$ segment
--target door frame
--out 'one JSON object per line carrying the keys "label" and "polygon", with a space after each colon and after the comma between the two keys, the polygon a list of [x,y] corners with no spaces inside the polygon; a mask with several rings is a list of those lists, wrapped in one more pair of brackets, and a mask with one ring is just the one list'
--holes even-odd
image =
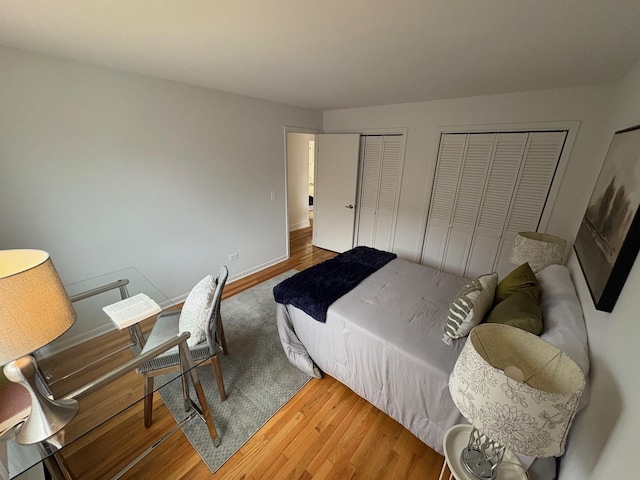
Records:
{"label": "door frame", "polygon": [[[284,197],[285,233],[285,246],[286,258],[290,259],[290,240],[288,206],[288,156],[287,133],[296,133],[317,135],[325,132],[320,129],[310,128],[305,127],[285,126],[283,135],[284,137]],[[314,163],[314,169],[315,167],[315,161]]]}

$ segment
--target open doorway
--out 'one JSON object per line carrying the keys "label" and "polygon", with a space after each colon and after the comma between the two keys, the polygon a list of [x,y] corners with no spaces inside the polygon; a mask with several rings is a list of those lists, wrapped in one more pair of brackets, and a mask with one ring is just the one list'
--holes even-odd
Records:
{"label": "open doorway", "polygon": [[311,133],[287,132],[286,136],[287,142],[287,209],[289,232],[312,227],[313,215],[315,146],[315,135]]}
{"label": "open doorway", "polygon": [[311,228],[313,225],[314,202],[315,182],[315,155],[316,149],[315,144],[316,142],[315,137],[309,141],[309,190],[308,188],[309,196],[309,221]]}

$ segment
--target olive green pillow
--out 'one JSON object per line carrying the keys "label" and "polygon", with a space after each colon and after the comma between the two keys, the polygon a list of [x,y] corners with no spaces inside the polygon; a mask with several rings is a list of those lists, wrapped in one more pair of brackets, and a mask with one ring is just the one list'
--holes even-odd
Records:
{"label": "olive green pillow", "polygon": [[525,263],[516,268],[498,283],[496,290],[494,301],[494,305],[503,301],[511,295],[525,289],[536,288],[537,296],[538,299],[540,290],[538,282],[533,272],[528,263]]}
{"label": "olive green pillow", "polygon": [[542,312],[539,303],[539,287],[532,287],[515,292],[510,295],[491,310],[486,320],[487,323],[497,323],[504,324],[519,328],[536,335],[540,335],[543,329]]}

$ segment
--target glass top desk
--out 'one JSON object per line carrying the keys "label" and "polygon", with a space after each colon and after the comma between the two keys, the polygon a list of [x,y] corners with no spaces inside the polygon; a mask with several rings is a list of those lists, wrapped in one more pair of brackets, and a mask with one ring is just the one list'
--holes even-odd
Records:
{"label": "glass top desk", "polygon": [[[73,472],[69,471],[64,460],[64,449],[88,436],[91,432],[133,406],[141,409],[144,398],[144,377],[135,372],[136,366],[171,348],[180,348],[186,353],[179,374],[155,377],[155,389],[182,388],[186,412],[184,420],[177,422],[163,438],[167,437],[193,418],[200,417],[206,424],[215,446],[220,443],[193,361],[186,346],[187,333],[177,337],[141,357],[140,352],[144,343],[144,335],[152,329],[156,316],[151,317],[122,330],[118,329],[101,308],[142,292],[152,299],[165,311],[178,309],[174,304],[134,267],[122,270],[65,286],[77,314],[77,320],[66,333],[34,354],[38,361],[41,375],[38,383],[41,391],[49,393],[54,398],[76,398],[79,407],[75,416],[62,430],[42,442],[29,445],[19,444],[15,438],[15,432],[19,425],[0,434],[0,458],[6,457],[6,468],[12,478],[43,462],[53,478],[74,478]],[[151,450],[147,449],[113,477],[118,478]],[[191,399],[189,380],[193,385],[199,404]],[[140,428],[145,429],[140,420]],[[158,442],[152,442],[154,448]]]}

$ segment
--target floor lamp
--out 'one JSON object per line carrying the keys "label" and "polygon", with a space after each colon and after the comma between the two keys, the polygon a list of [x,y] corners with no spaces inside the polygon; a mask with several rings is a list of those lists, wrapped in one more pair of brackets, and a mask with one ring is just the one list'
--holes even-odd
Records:
{"label": "floor lamp", "polygon": [[31,412],[16,434],[17,441],[24,444],[36,443],[44,440],[63,428],[73,417],[78,408],[75,400],[53,400],[43,395],[37,387],[35,378],[37,367],[35,359],[29,354],[49,343],[67,330],[76,319],[76,315],[48,253],[41,250],[0,250],[0,365],[6,364],[3,371],[9,380],[21,384],[29,392],[31,404]]}

